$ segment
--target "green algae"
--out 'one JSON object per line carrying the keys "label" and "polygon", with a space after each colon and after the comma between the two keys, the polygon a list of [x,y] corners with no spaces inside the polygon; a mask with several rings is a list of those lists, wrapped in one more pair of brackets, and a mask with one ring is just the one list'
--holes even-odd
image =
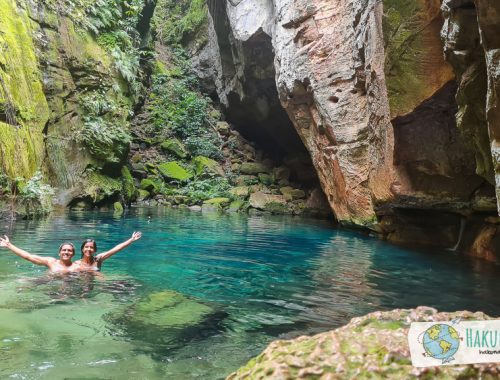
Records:
{"label": "green algae", "polygon": [[31,22],[25,12],[17,7],[13,0],[0,0],[0,102],[4,108],[8,106],[15,113],[14,118],[8,123],[0,121],[0,137],[2,144],[0,151],[0,161],[3,172],[11,178],[18,176],[29,178],[40,167],[43,156],[43,129],[48,119],[49,113],[47,102],[43,90],[40,72],[33,42]]}

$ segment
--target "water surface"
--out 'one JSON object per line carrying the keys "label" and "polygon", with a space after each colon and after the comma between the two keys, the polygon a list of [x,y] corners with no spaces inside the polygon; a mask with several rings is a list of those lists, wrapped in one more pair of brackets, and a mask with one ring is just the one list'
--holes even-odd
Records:
{"label": "water surface", "polygon": [[[346,323],[349,319],[372,311],[428,305],[446,311],[463,309],[484,311],[499,316],[500,268],[494,264],[466,259],[450,252],[420,251],[399,248],[359,233],[334,229],[329,223],[283,216],[253,216],[206,214],[179,210],[137,208],[118,218],[110,214],[89,212],[58,215],[42,221],[19,222],[2,228],[16,245],[36,254],[55,256],[60,242],[68,240],[79,246],[83,238],[94,237],[101,252],[128,238],[135,229],[143,232],[143,238],[103,264],[103,277],[83,276],[50,277],[45,270],[21,259],[4,249],[0,253],[0,377],[24,379],[95,378],[109,379],[222,378],[260,352],[272,340],[325,331]],[[139,303],[158,294],[181,294],[194,309],[211,310],[202,319],[189,324],[175,323],[165,326],[165,321],[174,315],[158,317],[150,306]],[[150,321],[137,322],[134,316],[140,308],[152,313]]]}

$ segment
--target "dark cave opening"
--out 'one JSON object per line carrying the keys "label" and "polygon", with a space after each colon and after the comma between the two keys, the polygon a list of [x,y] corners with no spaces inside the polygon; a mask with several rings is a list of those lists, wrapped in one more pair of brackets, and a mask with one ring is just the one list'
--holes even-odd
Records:
{"label": "dark cave opening", "polygon": [[291,186],[295,185],[309,190],[308,193],[321,194],[316,198],[321,200],[321,206],[331,214],[330,207],[322,189],[310,155],[280,101],[276,83],[275,56],[271,36],[261,29],[245,40],[237,40],[233,34],[227,12],[227,8],[233,5],[231,1],[223,0],[208,0],[209,13],[212,19],[220,55],[220,77],[226,99],[222,99],[224,113],[227,121],[246,139],[252,142],[265,158],[271,160],[275,166],[284,165],[290,169]]}

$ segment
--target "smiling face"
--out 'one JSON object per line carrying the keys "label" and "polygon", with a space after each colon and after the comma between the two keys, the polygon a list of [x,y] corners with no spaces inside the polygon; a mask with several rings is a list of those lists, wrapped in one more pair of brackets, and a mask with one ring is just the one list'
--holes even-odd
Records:
{"label": "smiling face", "polygon": [[96,246],[94,241],[88,241],[83,244],[81,248],[82,254],[82,256],[86,257],[90,257],[93,256],[96,251]]}
{"label": "smiling face", "polygon": [[70,261],[74,255],[75,254],[73,245],[67,244],[63,244],[60,248],[59,252],[59,256],[62,261]]}

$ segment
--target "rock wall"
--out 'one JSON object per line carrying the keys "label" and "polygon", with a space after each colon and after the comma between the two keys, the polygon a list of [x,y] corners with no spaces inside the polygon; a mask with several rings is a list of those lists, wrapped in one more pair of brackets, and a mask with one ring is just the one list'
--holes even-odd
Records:
{"label": "rock wall", "polygon": [[[97,43],[95,36],[74,22],[71,12],[80,16],[84,10],[69,8],[76,5],[64,3],[1,0],[0,43],[2,51],[0,55],[0,136],[2,141],[0,155],[1,171],[10,178],[22,177],[28,180],[36,170],[43,171],[56,189],[56,203],[66,206],[75,199],[86,198],[91,205],[113,194],[118,195],[122,189],[121,172],[127,156],[129,143],[126,138],[127,134],[129,113],[133,103],[128,84],[118,70],[112,54]],[[96,108],[93,119],[89,118],[89,106]],[[113,182],[113,190],[105,189],[109,179]]]}
{"label": "rock wall", "polygon": [[[494,190],[495,180],[495,127],[498,108],[496,94],[498,80],[496,34],[498,26],[496,3],[483,2],[476,8],[472,1],[444,1],[443,6],[439,0],[406,2],[397,0],[373,1],[304,1],[300,0],[244,1],[210,2],[211,27],[208,38],[219,47],[210,57],[214,84],[220,99],[231,110],[231,96],[242,102],[247,98],[258,99],[259,93],[248,91],[248,83],[254,80],[250,72],[272,72],[248,59],[247,48],[254,39],[269,39],[274,53],[275,84],[280,102],[309,153],[335,216],[343,224],[370,227],[393,241],[405,242],[416,241],[432,231],[422,225],[427,213],[435,223],[431,230],[449,229],[447,233],[430,234],[442,246],[455,246],[460,240],[462,225],[471,222],[469,216],[481,213],[494,214],[496,201]],[[250,109],[258,112],[258,104],[249,104]]]}
{"label": "rock wall", "polygon": [[39,68],[35,45],[32,39],[32,34],[34,26],[26,11],[19,8],[13,0],[0,0],[0,151],[1,173],[11,178],[20,177],[30,178],[41,165],[44,155],[44,148],[43,131],[49,116],[49,108],[43,90],[42,73]]}

